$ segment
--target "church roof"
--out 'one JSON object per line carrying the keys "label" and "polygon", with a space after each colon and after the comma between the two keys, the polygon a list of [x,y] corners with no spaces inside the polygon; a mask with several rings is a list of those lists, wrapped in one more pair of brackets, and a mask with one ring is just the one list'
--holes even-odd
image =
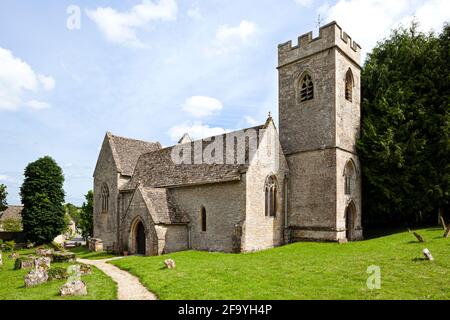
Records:
{"label": "church roof", "polygon": [[5,220],[12,219],[16,220],[20,220],[22,219],[22,215],[23,206],[21,205],[11,205],[4,211],[0,212],[0,222]]}
{"label": "church roof", "polygon": [[[140,184],[146,187],[172,187],[188,185],[206,184],[224,182],[239,181],[241,173],[248,165],[247,160],[245,164],[175,164],[172,160],[171,154],[173,149],[178,146],[173,146],[145,153],[140,156],[131,179],[121,190],[133,190]],[[215,137],[224,137],[225,134],[203,139],[203,150],[209,144],[215,141]],[[252,129],[262,129],[266,127],[268,122],[266,124],[245,129],[234,132],[244,131]],[[191,150],[194,150],[195,141],[186,143],[191,143]],[[223,155],[225,155],[225,142]]]}
{"label": "church roof", "polygon": [[114,135],[108,132],[107,135],[111,143],[111,146],[118,170],[122,175],[130,176],[132,175],[137,162],[139,158],[142,154],[160,149],[161,145],[157,142],[149,142],[122,137]]}
{"label": "church roof", "polygon": [[139,187],[144,200],[155,224],[181,224],[188,223],[189,221],[186,214],[183,212],[172,197],[169,190],[165,188],[159,188]]}

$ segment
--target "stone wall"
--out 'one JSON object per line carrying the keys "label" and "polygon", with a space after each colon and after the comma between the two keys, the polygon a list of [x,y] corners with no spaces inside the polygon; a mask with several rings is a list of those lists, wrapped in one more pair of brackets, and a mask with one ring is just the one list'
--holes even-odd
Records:
{"label": "stone wall", "polygon": [[[245,182],[243,181],[193,186],[189,186],[170,189],[171,193],[174,199],[187,214],[189,218],[189,228],[190,248],[197,250],[219,251],[230,252],[234,252],[233,236],[236,230],[235,226],[239,224],[244,220],[245,214]],[[201,209],[203,205],[206,209],[207,221],[207,227],[206,232],[202,232],[201,213]]]}
{"label": "stone wall", "polygon": [[[114,161],[110,145],[108,139],[105,138],[102,146],[94,175],[94,238],[99,238],[103,240],[105,247],[112,246],[117,240],[117,211],[118,183],[119,175]],[[109,192],[109,209],[107,213],[102,213],[102,201],[101,195],[102,187],[104,183],[108,186]]]}
{"label": "stone wall", "polygon": [[336,240],[336,154],[335,149],[320,150],[298,153],[287,157],[290,175],[289,184],[288,207],[289,214],[288,223],[292,230],[292,239]]}
{"label": "stone wall", "polygon": [[[246,183],[247,187],[246,200],[246,218],[243,227],[243,232],[242,251],[252,251],[264,249],[280,245],[284,243],[285,202],[284,185],[285,178],[288,174],[287,162],[284,157],[276,130],[272,122],[270,123],[262,136],[255,158],[251,163],[246,173]],[[275,217],[265,215],[265,185],[266,179],[270,176],[275,176],[278,184],[277,193],[277,208]]]}

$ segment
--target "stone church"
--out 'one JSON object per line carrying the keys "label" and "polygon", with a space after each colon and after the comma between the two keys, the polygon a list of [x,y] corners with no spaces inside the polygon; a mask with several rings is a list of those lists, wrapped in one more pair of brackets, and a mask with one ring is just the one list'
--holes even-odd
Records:
{"label": "stone church", "polygon": [[156,255],[189,249],[230,252],[247,252],[269,248],[296,241],[348,241],[362,239],[361,216],[361,168],[355,145],[360,132],[360,46],[347,35],[335,21],[320,28],[318,37],[313,38],[311,32],[300,36],[295,46],[289,41],[278,46],[279,99],[279,129],[269,115],[265,124],[193,142],[186,133],[176,145],[163,148],[160,143],[135,140],[106,133],[94,172],[94,237],[102,240],[105,247],[118,252],[126,251],[132,254]]}

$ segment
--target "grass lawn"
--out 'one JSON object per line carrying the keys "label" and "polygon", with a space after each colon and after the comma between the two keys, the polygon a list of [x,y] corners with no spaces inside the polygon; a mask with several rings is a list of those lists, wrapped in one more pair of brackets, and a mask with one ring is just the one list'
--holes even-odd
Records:
{"label": "grass lawn", "polygon": [[[426,243],[418,243],[411,233],[404,232],[372,239],[340,245],[336,243],[296,243],[255,253],[231,254],[188,251],[153,257],[128,257],[111,263],[138,276],[143,284],[161,299],[399,299],[450,299],[450,239],[443,239],[443,228],[428,228],[417,231],[425,238]],[[366,283],[368,277],[367,268],[372,265],[381,267],[381,289],[368,290]],[[436,261],[424,261],[422,253],[423,248],[429,248]],[[164,268],[164,261],[167,257],[176,261],[176,269],[169,270]]]}
{"label": "grass lawn", "polygon": [[92,252],[85,246],[82,246],[70,249],[69,250],[69,251],[75,253],[78,259],[79,258],[91,260],[107,259],[108,258],[116,257],[116,255],[107,253],[108,252]]}
{"label": "grass lawn", "polygon": [[[9,253],[3,252],[3,267],[0,267],[0,300],[105,300],[116,299],[117,295],[117,291],[116,284],[105,274],[92,266],[92,273],[89,275],[82,276],[82,280],[86,282],[88,290],[88,295],[81,297],[63,297],[59,296],[59,288],[64,284],[66,280],[60,280],[50,281],[35,287],[25,288],[24,283],[24,276],[31,269],[13,270],[14,260],[8,258]],[[22,257],[29,254],[33,254],[35,250],[22,250],[18,251]],[[69,263],[52,263],[52,266],[68,267]]]}

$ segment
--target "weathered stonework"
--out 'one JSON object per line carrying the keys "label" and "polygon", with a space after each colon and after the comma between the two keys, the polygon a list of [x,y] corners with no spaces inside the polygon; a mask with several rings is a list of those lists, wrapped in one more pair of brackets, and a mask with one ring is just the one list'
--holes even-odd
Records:
{"label": "weathered stonework", "polygon": [[[340,241],[362,239],[361,216],[361,170],[355,144],[360,132],[360,47],[334,22],[321,28],[319,36],[313,40],[311,32],[300,37],[296,47],[290,41],[278,46],[279,96],[279,135],[271,116],[263,125],[234,132],[227,135],[257,131],[258,142],[254,158],[249,157],[250,151],[246,149],[246,163],[231,164],[223,160],[229,150],[222,143],[227,143],[227,137],[221,135],[194,142],[185,134],[177,145],[163,148],[158,144],[119,137],[106,133],[94,174],[94,237],[102,239],[105,249],[136,254],[156,255],[189,249],[231,252],[244,252],[264,249],[300,240]],[[305,73],[310,76],[315,91],[311,100],[302,102],[301,83]],[[183,155],[194,155],[194,164],[175,163],[171,157],[179,146],[190,147]],[[199,156],[194,153],[197,146],[213,150],[217,163],[197,163]],[[275,197],[268,202],[268,180],[275,189]]]}

